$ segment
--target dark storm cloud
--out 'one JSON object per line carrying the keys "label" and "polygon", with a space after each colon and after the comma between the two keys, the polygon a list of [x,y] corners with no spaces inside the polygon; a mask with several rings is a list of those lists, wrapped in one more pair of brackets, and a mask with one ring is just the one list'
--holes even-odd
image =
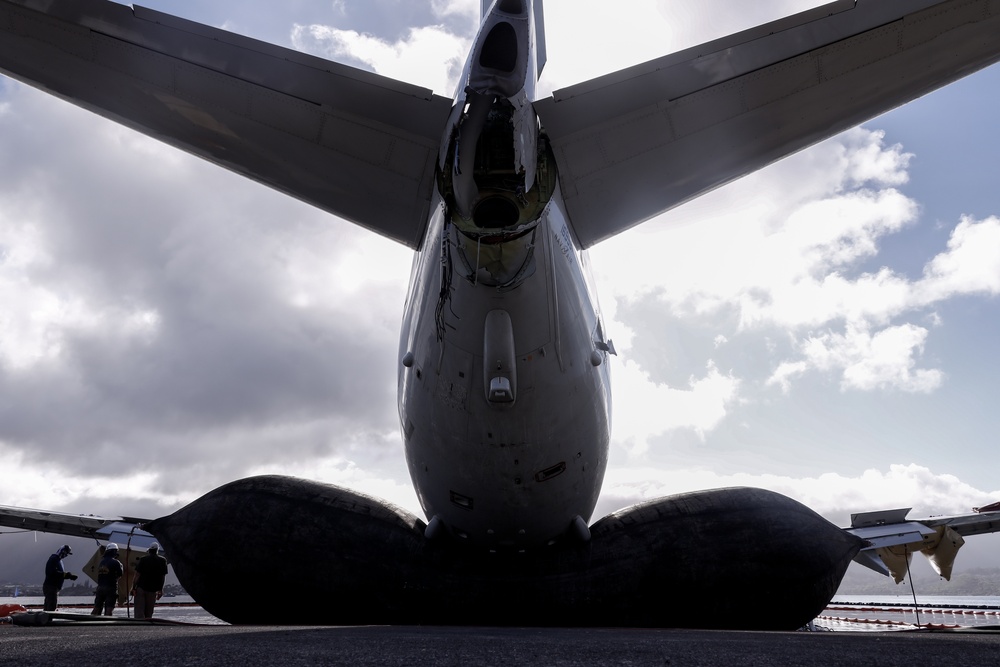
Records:
{"label": "dark storm cloud", "polygon": [[[257,472],[319,473],[307,463],[334,459],[374,477],[405,480],[395,409],[396,346],[410,253],[355,227],[205,163],[185,157],[6,79],[0,81],[0,286],[14,296],[0,315],[0,457],[50,475],[43,483],[64,488],[70,503],[46,502],[43,509],[103,515],[161,516],[222,483]],[[243,3],[150,0],[145,6],[288,46],[294,25],[321,24],[398,39],[409,20],[416,27],[438,23],[425,3],[348,3],[301,1],[249,7]],[[38,534],[0,534],[0,580],[39,581],[43,560],[66,539]],[[0,505],[18,502],[4,493]]]}
{"label": "dark storm cloud", "polygon": [[94,551],[93,542],[56,535],[27,532],[20,532],[7,528],[0,528],[0,584],[31,584],[40,585],[44,578],[44,570],[47,558],[64,544],[70,544],[74,553],[63,563],[66,571],[78,573]]}
{"label": "dark storm cloud", "polygon": [[[0,440],[34,462],[48,461],[79,474],[123,473],[146,466],[162,471],[189,470],[183,475],[167,475],[172,492],[196,490],[192,485],[236,477],[249,466],[333,452],[395,428],[395,348],[404,283],[344,289],[328,276],[307,273],[340,264],[357,249],[363,231],[221,170],[133,137],[130,133],[23,88],[10,95],[12,109],[0,118],[1,205],[5,219],[32,224],[50,259],[24,268],[24,282],[82,306],[87,322],[78,326],[51,325],[47,334],[57,338],[58,354],[21,368],[0,368]],[[313,305],[295,305],[292,292],[299,286],[313,295]],[[0,242],[9,247],[25,239],[7,238]]]}

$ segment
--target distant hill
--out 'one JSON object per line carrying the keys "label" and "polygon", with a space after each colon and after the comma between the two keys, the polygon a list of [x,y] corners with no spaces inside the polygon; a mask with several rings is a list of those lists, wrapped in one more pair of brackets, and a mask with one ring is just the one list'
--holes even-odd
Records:
{"label": "distant hill", "polygon": [[[983,596],[1000,596],[1000,568],[972,568],[965,570],[957,567],[950,582],[940,577],[924,563],[914,562],[912,575],[914,588],[918,595]],[[838,595],[910,595],[910,583],[907,579],[897,585],[891,578],[882,576],[853,562],[838,590]]]}

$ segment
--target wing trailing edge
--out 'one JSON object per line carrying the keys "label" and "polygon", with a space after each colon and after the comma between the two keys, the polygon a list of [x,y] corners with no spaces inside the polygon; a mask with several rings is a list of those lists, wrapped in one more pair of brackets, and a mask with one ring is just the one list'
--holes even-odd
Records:
{"label": "wing trailing edge", "polygon": [[21,530],[42,532],[118,543],[141,549],[148,547],[154,540],[153,536],[139,527],[149,520],[133,517],[101,517],[93,515],[81,515],[5,506],[0,506],[0,525]]}
{"label": "wing trailing edge", "polygon": [[907,576],[911,554],[918,552],[923,554],[937,573],[945,579],[950,580],[956,555],[965,542],[965,537],[996,532],[1000,532],[1000,506],[988,506],[968,514],[908,519],[909,508],[852,514],[852,524],[846,531],[865,540],[865,545],[855,558],[856,562],[884,575],[891,576],[898,584]]}

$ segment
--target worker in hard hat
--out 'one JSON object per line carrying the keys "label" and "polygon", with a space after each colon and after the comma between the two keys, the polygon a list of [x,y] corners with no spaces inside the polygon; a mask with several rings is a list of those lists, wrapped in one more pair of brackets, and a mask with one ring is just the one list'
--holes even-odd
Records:
{"label": "worker in hard hat", "polygon": [[104,554],[98,565],[98,576],[94,607],[90,615],[99,615],[103,612],[104,616],[112,616],[113,610],[117,602],[119,580],[124,572],[123,564],[118,560],[118,545],[114,543],[107,543]]}

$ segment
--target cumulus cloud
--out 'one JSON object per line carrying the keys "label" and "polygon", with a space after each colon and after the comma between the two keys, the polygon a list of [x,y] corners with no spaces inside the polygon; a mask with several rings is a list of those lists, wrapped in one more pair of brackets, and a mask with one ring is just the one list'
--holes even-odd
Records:
{"label": "cumulus cloud", "polygon": [[[963,217],[942,247],[925,249],[923,274],[913,278],[880,260],[883,247],[922,224],[920,204],[899,189],[907,183],[912,156],[899,144],[889,144],[881,131],[858,128],[783,161],[592,249],[610,332],[623,359],[615,369],[615,413],[612,454],[621,463],[660,469],[698,459],[725,465],[726,452],[764,446],[770,457],[798,442],[795,429],[778,429],[789,442],[767,438],[773,427],[760,421],[760,415],[801,422],[798,430],[810,432],[809,420],[825,423],[825,402],[840,399],[820,398],[827,384],[840,394],[932,395],[947,384],[949,376],[938,355],[924,357],[928,348],[954,325],[938,311],[957,295],[995,295],[1000,278],[998,220]],[[809,434],[824,447],[835,447],[826,437]],[[863,432],[868,415],[854,416]],[[787,401],[787,415],[774,406]]]}
{"label": "cumulus cloud", "polygon": [[[721,372],[711,363],[705,368],[703,375],[690,377],[684,387],[672,387],[651,381],[649,376],[635,363],[627,360],[614,368],[614,411],[615,435],[633,458],[647,454],[649,437],[665,430],[676,429],[687,429],[703,440],[705,432],[712,430],[727,415],[727,407],[738,395],[740,381]],[[659,419],[651,419],[650,415],[657,415]]]}
{"label": "cumulus cloud", "polygon": [[160,319],[156,310],[136,303],[118,303],[95,299],[92,295],[69,289],[55,281],[38,280],[39,276],[56,271],[56,259],[44,223],[33,217],[42,214],[32,206],[16,197],[0,196],[0,239],[4,239],[0,257],[0,300],[6,305],[0,316],[0,367],[13,372],[23,372],[37,364],[58,362],[60,355],[65,353],[69,337],[101,335],[146,341],[155,335]]}
{"label": "cumulus cloud", "polygon": [[939,387],[943,379],[941,370],[913,368],[922,351],[928,334],[926,329],[909,324],[893,327],[889,327],[873,333],[864,326],[848,326],[844,334],[827,333],[810,337],[798,344],[804,360],[792,362],[782,362],[768,380],[766,384],[778,384],[787,392],[794,376],[813,370],[841,372],[841,390],[855,389],[865,391],[886,388],[915,392],[929,392]]}
{"label": "cumulus cloud", "polygon": [[[815,372],[838,375],[843,391],[894,390],[923,393],[938,389],[946,378],[942,369],[921,367],[921,360],[930,331],[923,324],[938,317],[927,309],[957,294],[995,293],[1000,283],[1000,225],[995,217],[980,222],[965,217],[953,231],[946,250],[929,259],[922,279],[915,280],[884,266],[873,272],[858,269],[877,260],[882,242],[918,222],[919,205],[894,187],[906,182],[910,156],[899,144],[885,145],[883,132],[858,128],[710,195],[697,205],[701,223],[677,226],[674,221],[687,219],[686,206],[650,224],[664,228],[657,244],[648,243],[643,232],[607,242],[609,253],[595,248],[596,266],[607,276],[626,269],[610,255],[628,258],[629,274],[636,278],[636,288],[610,295],[612,321],[623,304],[654,295],[657,306],[693,323],[735,308],[736,329],[724,324],[714,337],[758,332],[760,349],[772,359],[767,376],[736,379],[776,386],[787,392],[798,379]],[[754,191],[779,192],[791,169],[809,196],[806,200],[780,195],[770,202],[748,197],[749,212],[730,203]],[[768,348],[775,331],[781,331],[791,344]],[[615,322],[627,331],[619,348],[629,353],[629,321]],[[708,255],[688,253],[691,247],[712,247]]]}
{"label": "cumulus cloud", "polygon": [[[364,460],[358,451],[359,456],[351,458],[336,456],[302,462],[287,462],[283,464],[273,464],[249,470],[249,474],[282,474],[311,479],[363,492],[391,503],[418,516],[423,516],[415,490],[406,475],[388,475],[365,464],[359,464],[357,460]],[[386,436],[399,437],[394,432]]]}
{"label": "cumulus cloud", "polygon": [[388,77],[424,86],[442,95],[451,96],[463,68],[465,55],[471,43],[468,37],[460,36],[441,26],[430,26],[410,29],[402,39],[391,42],[377,36],[316,24],[295,26],[292,33],[292,43],[296,49],[336,61],[354,64]]}
{"label": "cumulus cloud", "polygon": [[[26,479],[43,474],[98,481],[112,475],[137,480],[134,493],[153,499],[188,497],[271,462],[386,449],[398,456],[394,395],[396,342],[411,253],[404,248],[99,119],[17,85],[7,94],[12,108],[3,118],[2,144],[0,164],[18,155],[0,187],[0,293],[6,304],[0,320],[0,454],[15,459]],[[387,462],[385,468],[398,473],[404,465]],[[89,482],[71,487],[80,492],[94,487]]]}
{"label": "cumulus cloud", "polygon": [[[885,268],[850,279],[836,272],[826,275],[819,281],[804,281],[788,291],[799,292],[798,307],[784,310],[784,317],[773,319],[787,327],[831,326],[841,317],[845,322],[843,333],[828,329],[821,333],[809,333],[795,341],[801,359],[781,362],[768,382],[788,390],[790,378],[810,370],[843,372],[841,388],[865,390],[892,388],[926,393],[940,387],[945,375],[940,369],[920,369],[915,367],[930,333],[928,329],[913,322],[878,328],[882,324],[901,317],[926,319],[941,325],[940,316],[926,310],[952,297],[977,294],[996,295],[1000,290],[1000,222],[995,216],[979,222],[964,216],[950,236],[947,249],[927,262],[922,278],[914,281]],[[773,316],[779,298],[775,289],[763,299],[743,299],[744,321],[766,321]]]}
{"label": "cumulus cloud", "polygon": [[467,0],[432,0],[431,4],[433,11],[436,16],[444,17],[453,15],[467,18],[472,21],[478,22],[480,13],[479,3]]}
{"label": "cumulus cloud", "polygon": [[[545,0],[546,34],[549,53],[560,57],[550,57],[540,89],[548,92],[639,63],[823,4],[823,0],[773,0],[766,2],[742,4],[738,13],[729,0],[702,0],[698,2],[683,3],[658,0],[632,0],[626,5],[611,4],[600,0]],[[602,48],[593,48],[596,39]]]}
{"label": "cumulus cloud", "polygon": [[668,495],[705,489],[738,486],[758,487],[781,493],[795,499],[840,525],[848,525],[851,513],[908,507],[912,507],[912,517],[967,513],[978,507],[1000,500],[1000,489],[978,489],[951,474],[938,472],[917,464],[894,464],[883,470],[868,468],[854,475],[826,473],[815,476],[798,477],[776,474],[720,474],[704,469],[679,468],[672,471],[654,471],[633,467],[618,467],[609,471],[598,508],[598,516],[632,504]]}
{"label": "cumulus cloud", "polygon": [[[120,498],[135,489],[145,496],[142,490],[150,488],[156,481],[156,473],[151,471],[136,471],[122,475],[117,471],[104,474],[69,476],[54,467],[44,467],[32,465],[21,452],[0,447],[0,462],[5,470],[17,470],[19,474],[11,475],[5,485],[4,504],[22,507],[47,509],[74,505],[82,496],[94,501]],[[168,507],[178,499],[161,497],[152,499],[163,508]]]}
{"label": "cumulus cloud", "polygon": [[947,251],[938,255],[926,266],[923,278],[915,287],[916,299],[929,304],[958,295],[982,294],[993,295],[1000,293],[1000,218],[990,217],[979,222],[968,216],[964,216],[949,238]]}

